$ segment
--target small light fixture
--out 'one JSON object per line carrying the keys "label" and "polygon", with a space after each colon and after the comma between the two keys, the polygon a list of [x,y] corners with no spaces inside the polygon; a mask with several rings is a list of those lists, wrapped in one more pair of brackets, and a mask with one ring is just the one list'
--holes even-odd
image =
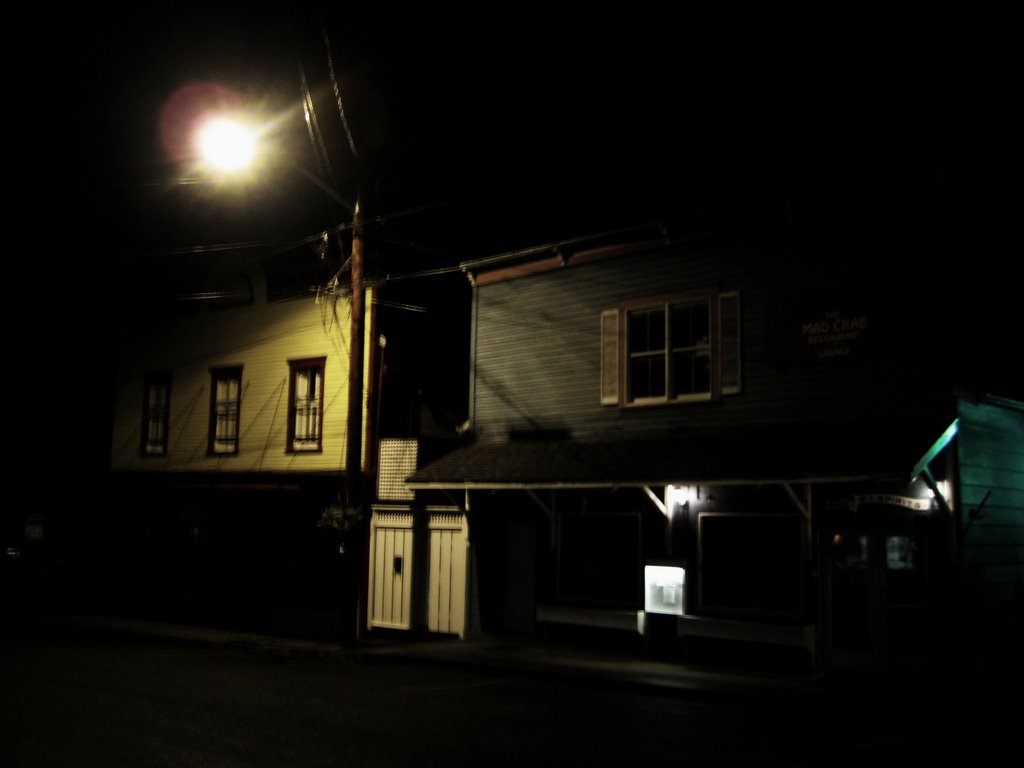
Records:
{"label": "small light fixture", "polygon": [[667,485],[665,491],[665,505],[668,515],[672,515],[677,508],[681,510],[686,509],[691,498],[691,490],[689,486],[681,485]]}

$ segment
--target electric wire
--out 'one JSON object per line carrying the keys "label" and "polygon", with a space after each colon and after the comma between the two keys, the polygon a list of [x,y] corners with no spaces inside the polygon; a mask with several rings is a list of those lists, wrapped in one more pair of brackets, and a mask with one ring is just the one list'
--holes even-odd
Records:
{"label": "electric wire", "polygon": [[284,395],[284,388],[288,381],[288,377],[284,377],[274,391],[269,395],[265,404],[257,413],[253,420],[253,423],[262,414],[270,400],[276,395],[276,400],[267,431],[267,436],[258,460],[256,464],[257,469],[262,469],[266,455],[271,443],[272,438],[277,436],[280,432],[280,428],[275,431],[274,427],[277,422],[277,418],[280,408],[281,400]]}
{"label": "electric wire", "polygon": [[333,188],[337,186],[330,160],[325,148],[325,144],[316,114],[315,107],[307,82],[304,69],[300,63],[300,83],[309,137],[317,163],[318,170],[322,176],[326,174]]}
{"label": "electric wire", "polygon": [[336,78],[334,69],[330,43],[327,32],[326,27],[321,23],[322,38],[324,43],[329,74],[337,104],[340,120],[347,138],[350,150],[355,158],[358,162],[359,156],[352,133],[345,114],[344,108],[339,86]]}
{"label": "electric wire", "polygon": [[[328,195],[331,213],[334,218],[340,218],[333,204],[333,199],[340,196],[335,192],[337,184],[316,115],[314,104],[305,74],[305,71],[300,62],[299,68],[300,74],[300,86],[303,102],[303,108],[306,121],[311,148],[316,162],[319,176],[319,184],[323,186]],[[339,234],[336,231],[335,235],[339,248],[344,248]]]}
{"label": "electric wire", "polygon": [[[353,229],[353,222],[342,222],[329,228],[307,235],[290,238],[282,238],[212,244],[204,244],[152,250],[134,251],[125,255],[141,258],[182,255],[193,255],[226,251],[278,247],[269,256],[276,255],[298,247],[322,241],[324,236]],[[363,225],[371,224],[385,224],[393,220],[450,205],[453,201],[443,200],[377,215],[363,220]],[[379,238],[400,245],[407,245],[428,254],[449,257],[445,252],[383,236]]]}

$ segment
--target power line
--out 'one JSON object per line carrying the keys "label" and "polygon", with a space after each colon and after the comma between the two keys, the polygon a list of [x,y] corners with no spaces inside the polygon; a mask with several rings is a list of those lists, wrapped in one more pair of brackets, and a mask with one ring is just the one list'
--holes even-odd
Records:
{"label": "power line", "polygon": [[326,29],[321,23],[321,30],[326,52],[326,56],[330,79],[337,104],[341,122],[348,141],[349,147],[355,159],[359,160],[359,155],[356,148],[355,142],[346,117],[338,83],[335,74],[331,52],[331,48]]}
{"label": "power line", "polygon": [[[394,274],[385,274],[378,277],[365,279],[364,284],[371,287],[378,287],[386,284],[457,273],[584,244],[605,238],[656,228],[664,234],[665,219],[631,226],[612,229],[577,237],[553,241],[460,263],[456,265]],[[352,229],[352,223],[342,223],[331,229],[293,240],[265,241],[251,241],[165,250],[158,255],[175,255],[250,249],[270,245],[281,245],[268,254],[260,256],[260,260],[273,257],[292,249],[318,242],[327,234]],[[340,292],[340,277],[348,267],[350,260],[346,260],[326,284],[309,286],[309,294],[334,295]],[[380,223],[445,205],[446,201],[407,209],[374,217],[371,222]],[[388,236],[379,236],[378,239],[432,254],[451,258],[447,253],[433,249],[425,248]]]}
{"label": "power line", "polygon": [[[269,255],[275,255],[299,246],[319,242],[327,235],[351,230],[353,226],[352,222],[343,222],[324,230],[308,235],[292,238],[284,238],[199,245],[132,252],[126,255],[141,257],[188,255],[283,246]],[[365,220],[362,224],[384,224],[396,219],[424,212],[451,204],[451,200],[445,200],[378,215]],[[443,252],[417,246],[411,246],[428,253],[440,256],[449,256]]]}

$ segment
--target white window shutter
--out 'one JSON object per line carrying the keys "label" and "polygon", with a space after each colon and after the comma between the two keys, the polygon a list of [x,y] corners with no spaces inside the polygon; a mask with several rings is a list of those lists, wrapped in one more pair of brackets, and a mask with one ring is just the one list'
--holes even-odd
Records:
{"label": "white window shutter", "polygon": [[618,331],[619,321],[619,309],[602,310],[601,317],[601,405],[617,405],[619,401],[618,389],[619,371]]}
{"label": "white window shutter", "polygon": [[740,298],[737,292],[719,294],[721,387],[722,394],[736,394],[741,391],[740,318]]}

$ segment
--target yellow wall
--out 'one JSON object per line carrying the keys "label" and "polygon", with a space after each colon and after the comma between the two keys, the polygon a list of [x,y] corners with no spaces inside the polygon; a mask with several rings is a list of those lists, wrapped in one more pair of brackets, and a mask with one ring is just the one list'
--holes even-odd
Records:
{"label": "yellow wall", "polygon": [[[229,472],[285,471],[341,471],[345,466],[348,389],[348,368],[350,317],[348,296],[328,297],[318,304],[312,295],[284,301],[266,302],[262,276],[252,275],[255,303],[246,306],[216,310],[205,306],[197,316],[165,321],[156,327],[126,329],[119,368],[114,413],[111,463],[114,470]],[[326,356],[324,380],[324,412],[322,453],[286,453],[289,385],[289,360]],[[211,368],[243,365],[238,455],[207,456],[210,398]],[[144,456],[140,454],[145,373],[153,371],[170,371],[171,377],[168,447],[166,456]],[[368,289],[366,297],[363,434],[367,423],[366,396],[369,374],[372,294]]]}

